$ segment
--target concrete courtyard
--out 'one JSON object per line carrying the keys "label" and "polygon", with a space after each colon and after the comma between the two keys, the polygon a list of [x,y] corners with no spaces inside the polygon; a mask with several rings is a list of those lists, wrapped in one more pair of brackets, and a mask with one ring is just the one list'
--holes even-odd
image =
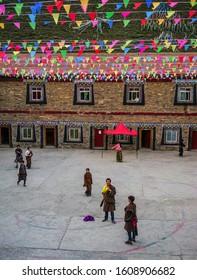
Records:
{"label": "concrete courtyard", "polygon": [[[164,152],[148,150],[140,150],[137,159],[134,151],[123,151],[123,162],[118,164],[115,160],[115,151],[103,151],[103,158],[101,151],[95,150],[37,149],[33,149],[32,169],[28,170],[27,187],[23,187],[22,182],[17,186],[17,170],[14,165],[15,149],[0,148],[0,260],[13,259],[44,260],[105,259],[164,260],[197,259],[197,166],[197,151],[186,151],[183,158],[178,158],[178,152]],[[128,195],[134,195],[136,199],[139,235],[136,242],[131,246],[124,243],[127,239],[127,234],[124,228],[124,208],[127,204]],[[110,220],[104,223],[102,221],[104,214],[100,205],[102,199],[101,191],[107,177],[112,178],[112,184],[117,188],[115,220],[117,224],[112,224]],[[93,176],[93,189],[91,197],[85,197],[83,183],[83,175],[88,166]],[[95,222],[84,222],[83,218],[87,215],[91,215],[95,217]],[[22,147],[24,154],[26,148]]]}

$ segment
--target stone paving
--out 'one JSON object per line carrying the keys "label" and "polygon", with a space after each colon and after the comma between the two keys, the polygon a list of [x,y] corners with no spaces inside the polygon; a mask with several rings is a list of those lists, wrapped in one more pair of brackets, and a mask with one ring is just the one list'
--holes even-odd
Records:
{"label": "stone paving", "polygon": [[[14,149],[0,148],[0,259],[11,260],[24,259],[33,260],[44,259],[61,260],[94,259],[147,260],[153,259],[164,260],[197,259],[197,175],[196,171],[197,165],[197,150],[184,152],[184,157],[180,158],[177,151],[170,152],[146,150],[140,150],[137,157],[135,151],[123,151],[123,162],[118,164],[115,160],[115,151],[106,151],[102,152],[97,150],[37,149],[33,149],[34,154],[33,159],[32,169],[28,170],[27,187],[23,187],[23,184],[17,185],[17,170],[14,164]],[[134,195],[136,199],[139,235],[136,242],[131,246],[124,243],[127,239],[127,234],[124,228],[124,209],[129,195]],[[117,188],[115,217],[117,224],[112,224],[110,220],[104,223],[102,221],[104,214],[99,205],[102,199],[101,191],[107,177],[112,178],[112,184]],[[88,166],[93,176],[93,191],[91,197],[85,197],[83,183],[83,175]],[[95,222],[84,222],[83,218],[87,215],[91,215],[95,217]]]}

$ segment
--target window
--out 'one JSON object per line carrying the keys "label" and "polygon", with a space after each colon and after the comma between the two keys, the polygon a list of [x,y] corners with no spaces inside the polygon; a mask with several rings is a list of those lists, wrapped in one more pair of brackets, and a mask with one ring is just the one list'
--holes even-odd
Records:
{"label": "window", "polygon": [[29,104],[46,104],[46,92],[45,85],[44,83],[34,82],[36,83],[31,82],[33,83],[28,83],[27,86],[26,103]]}
{"label": "window", "polygon": [[144,91],[144,84],[138,82],[134,83],[135,82],[131,83],[127,82],[129,83],[125,83],[124,95],[123,104],[126,105],[143,105],[145,104]]}
{"label": "window", "polygon": [[129,136],[127,135],[118,135],[117,134],[116,139],[117,144],[118,142],[123,143],[129,143]]}
{"label": "window", "polygon": [[164,128],[163,132],[162,143],[162,144],[167,145],[178,145],[180,136],[180,129],[178,129],[172,128],[174,129],[168,128]]}
{"label": "window", "polygon": [[92,82],[75,82],[74,99],[73,105],[94,105],[94,101],[93,86]]}
{"label": "window", "polygon": [[196,105],[196,86],[195,84],[191,84],[191,82],[187,82],[183,83],[178,83],[176,86],[175,96],[174,105]]}
{"label": "window", "polygon": [[19,142],[36,142],[35,127],[34,125],[30,126],[22,126],[18,125],[17,132],[17,137],[16,141]]}
{"label": "window", "polygon": [[21,130],[21,135],[20,133],[21,139],[22,140],[32,140],[33,136],[33,129],[31,128],[26,127],[22,127]]}
{"label": "window", "polygon": [[64,141],[64,142],[68,142],[79,143],[83,142],[82,127],[71,127],[65,126]]}

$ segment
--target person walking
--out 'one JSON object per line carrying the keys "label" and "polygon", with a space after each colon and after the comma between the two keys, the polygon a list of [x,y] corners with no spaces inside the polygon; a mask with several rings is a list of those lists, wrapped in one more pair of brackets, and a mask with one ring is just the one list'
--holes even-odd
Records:
{"label": "person walking", "polygon": [[122,144],[118,143],[116,145],[112,147],[112,149],[116,149],[116,161],[118,162],[122,162],[123,157],[122,154],[122,150],[121,145]]}
{"label": "person walking", "polygon": [[32,152],[30,147],[28,147],[25,153],[26,161],[26,166],[29,170],[31,167],[31,159],[33,155],[33,152]]}
{"label": "person walking", "polygon": [[92,188],[93,181],[92,176],[91,172],[90,174],[90,169],[88,168],[86,168],[86,173],[84,175],[84,187],[86,187],[86,191],[85,192],[86,196],[91,196]]}
{"label": "person walking", "polygon": [[27,176],[26,167],[23,160],[22,160],[20,164],[18,176],[18,180],[17,182],[18,186],[20,182],[22,179],[24,182],[23,186],[26,186],[26,178]]}
{"label": "person walking", "polygon": [[[135,238],[138,234],[137,228],[137,224],[138,220],[137,219],[136,208],[136,204],[134,203],[135,197],[133,196],[129,196],[128,199],[128,204],[124,209],[125,213],[124,218],[125,224],[124,229],[127,231],[128,235],[128,241],[125,242],[125,244],[133,245],[132,241],[134,242],[136,241]],[[133,236],[130,235],[133,234]]]}
{"label": "person walking", "polygon": [[106,184],[103,188],[102,190],[103,200],[101,204],[101,207],[103,203],[103,211],[105,212],[105,216],[103,222],[107,221],[108,219],[108,212],[112,213],[111,214],[111,220],[114,225],[115,223],[114,217],[115,205],[115,201],[116,189],[115,187],[111,185],[111,179],[109,178],[106,179]]}
{"label": "person walking", "polygon": [[20,145],[17,145],[17,149],[16,147],[15,152],[16,157],[14,161],[16,164],[15,168],[18,168],[18,163],[19,163],[23,160],[22,153],[22,148],[21,150]]}
{"label": "person walking", "polygon": [[185,147],[185,145],[183,141],[183,139],[181,139],[179,145],[179,155],[180,157],[183,156],[183,147]]}

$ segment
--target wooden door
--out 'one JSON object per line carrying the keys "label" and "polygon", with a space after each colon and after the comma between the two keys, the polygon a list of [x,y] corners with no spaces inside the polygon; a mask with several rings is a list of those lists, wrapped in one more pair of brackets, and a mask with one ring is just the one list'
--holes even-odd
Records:
{"label": "wooden door", "polygon": [[144,129],[143,131],[142,129],[141,138],[141,147],[144,148],[151,148],[151,130],[148,130]]}
{"label": "wooden door", "polygon": [[45,142],[46,146],[55,146],[55,128],[47,128],[49,127],[45,128]]}
{"label": "wooden door", "polygon": [[94,148],[104,148],[104,129],[102,128],[94,128]]}
{"label": "wooden door", "polygon": [[192,131],[192,149],[197,149],[197,131]]}
{"label": "wooden door", "polygon": [[9,145],[10,141],[9,127],[1,127],[0,130],[0,144],[3,145]]}

